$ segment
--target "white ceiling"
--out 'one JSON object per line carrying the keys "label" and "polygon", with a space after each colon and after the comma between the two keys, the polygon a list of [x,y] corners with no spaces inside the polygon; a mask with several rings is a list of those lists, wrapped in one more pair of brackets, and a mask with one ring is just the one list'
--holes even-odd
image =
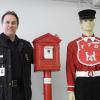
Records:
{"label": "white ceiling", "polygon": [[92,3],[92,0],[54,0],[52,1],[56,1],[69,2],[83,2],[84,3],[88,1],[88,2]]}
{"label": "white ceiling", "polygon": [[85,3],[91,7],[96,9],[100,9],[100,0],[51,0],[53,1],[66,2],[79,3]]}

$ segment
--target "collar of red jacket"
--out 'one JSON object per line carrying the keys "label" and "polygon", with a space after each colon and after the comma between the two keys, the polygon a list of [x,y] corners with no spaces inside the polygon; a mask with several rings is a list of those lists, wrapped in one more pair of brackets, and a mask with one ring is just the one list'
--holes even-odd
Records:
{"label": "collar of red jacket", "polygon": [[89,39],[93,42],[95,39],[95,35],[93,33],[91,36],[87,36],[84,34],[82,34],[82,39],[87,42],[88,38]]}

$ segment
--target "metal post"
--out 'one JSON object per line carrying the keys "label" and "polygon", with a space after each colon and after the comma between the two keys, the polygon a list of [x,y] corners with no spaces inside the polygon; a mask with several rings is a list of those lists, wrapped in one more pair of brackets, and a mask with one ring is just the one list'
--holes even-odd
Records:
{"label": "metal post", "polygon": [[52,88],[51,75],[51,71],[45,71],[43,72],[44,76],[43,79],[44,77],[44,100],[52,100]]}

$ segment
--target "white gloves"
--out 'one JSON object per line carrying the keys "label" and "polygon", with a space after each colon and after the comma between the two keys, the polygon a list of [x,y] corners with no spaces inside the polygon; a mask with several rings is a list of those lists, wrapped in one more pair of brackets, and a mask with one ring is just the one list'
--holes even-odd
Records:
{"label": "white gloves", "polygon": [[68,99],[66,100],[75,100],[75,96],[74,92],[68,92]]}

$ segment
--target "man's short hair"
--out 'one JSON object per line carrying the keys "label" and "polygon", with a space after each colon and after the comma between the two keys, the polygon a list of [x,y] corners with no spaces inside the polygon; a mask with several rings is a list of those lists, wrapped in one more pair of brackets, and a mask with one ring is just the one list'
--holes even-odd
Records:
{"label": "man's short hair", "polygon": [[17,25],[19,25],[19,19],[17,14],[13,11],[6,11],[8,12],[4,13],[1,19],[1,22],[2,24],[6,15],[12,15],[16,17],[17,21]]}

